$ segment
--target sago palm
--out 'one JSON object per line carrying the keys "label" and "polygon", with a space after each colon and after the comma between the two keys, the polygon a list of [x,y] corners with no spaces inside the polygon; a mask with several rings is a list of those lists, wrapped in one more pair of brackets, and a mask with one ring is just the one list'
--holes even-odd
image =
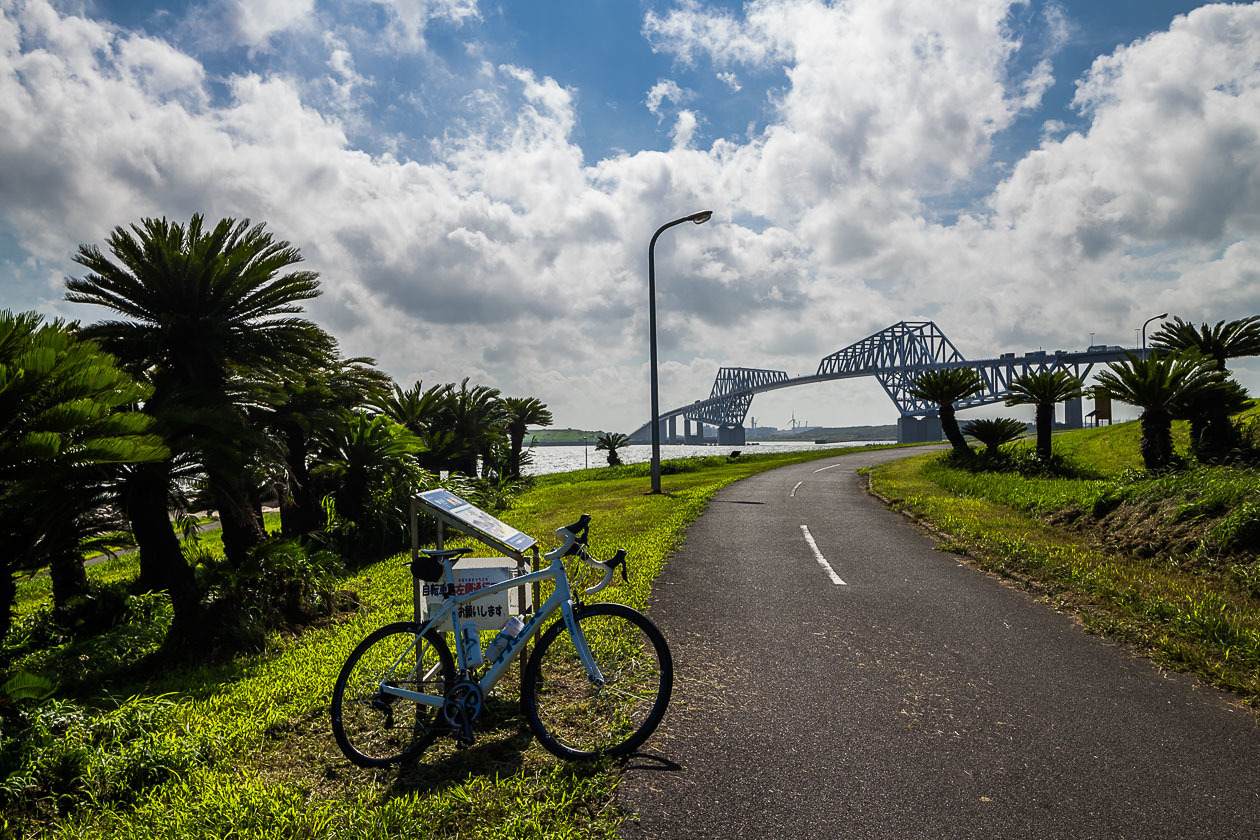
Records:
{"label": "sago palm", "polygon": [[424,442],[426,449],[419,457],[421,467],[435,471],[450,469],[466,450],[453,431],[450,411],[454,386],[448,383],[434,385],[425,390],[420,380],[406,390],[395,384],[392,393],[384,395],[373,405],[386,416],[406,427]]}
{"label": "sago palm", "polygon": [[[1174,351],[1193,350],[1211,361],[1217,371],[1227,375],[1227,361],[1234,358],[1260,355],[1260,316],[1217,322],[1214,326],[1204,323],[1199,327],[1176,316],[1164,325],[1152,336],[1152,344],[1157,348]],[[1185,418],[1190,422],[1192,447],[1206,457],[1221,457],[1235,444],[1235,432],[1228,418],[1232,410],[1237,410],[1236,392],[1220,390],[1214,394],[1210,393],[1186,406]]]}
{"label": "sago palm", "polygon": [[916,378],[909,390],[914,397],[934,403],[938,406],[942,429],[957,455],[968,457],[972,454],[958,426],[954,404],[983,390],[984,382],[977,372],[970,368],[960,367],[927,371]]}
{"label": "sago palm", "polygon": [[1009,388],[1010,394],[1005,401],[1006,406],[1034,405],[1037,440],[1036,447],[1037,457],[1048,462],[1052,453],[1052,437],[1055,404],[1080,397],[1084,394],[1084,383],[1076,376],[1065,370],[1053,371],[1046,371],[1025,373],[1011,382]]}
{"label": "sago palm", "polygon": [[452,467],[470,477],[477,477],[477,460],[480,456],[486,463],[495,444],[502,439],[506,418],[504,407],[498,390],[484,385],[468,386],[469,379],[465,377],[458,389],[452,390],[447,416],[449,428],[463,447],[463,451]]}
{"label": "sago palm", "polygon": [[320,497],[309,469],[313,437],[330,430],[349,410],[377,402],[384,397],[391,383],[387,374],[375,368],[375,361],[369,358],[338,359],[333,357],[320,364],[292,372],[279,387],[279,398],[262,410],[258,419],[278,441],[283,468],[278,480],[277,492],[281,499],[281,529],[285,537],[301,537],[316,531],[323,523]]}
{"label": "sago palm", "polygon": [[151,390],[117,367],[113,358],[94,344],[77,338],[73,329],[58,321],[46,324],[34,313],[15,314],[0,310],[0,536],[6,549],[0,557],[0,639],[7,632],[14,593],[13,574],[21,565],[31,570],[49,564],[58,606],[85,583],[78,547],[100,521],[99,510],[109,499],[106,489],[111,472],[124,464],[165,459],[170,454],[160,439],[150,433],[152,419],[131,409],[150,396]]}
{"label": "sago palm", "polygon": [[607,451],[608,466],[617,466],[622,463],[617,450],[619,450],[629,445],[630,437],[623,433],[606,433],[597,436],[595,448],[598,451]]}
{"label": "sago palm", "polygon": [[[329,486],[337,517],[352,524],[350,530],[354,537],[349,548],[358,561],[372,559],[389,546],[390,536],[403,532],[407,523],[407,512],[402,505],[394,506],[374,503],[374,499],[387,497],[409,498],[412,481],[419,474],[414,456],[424,449],[421,441],[403,426],[382,415],[370,416],[360,410],[345,415],[334,431],[324,436],[324,446],[312,471]],[[401,487],[404,492],[395,493]]]}
{"label": "sago palm", "polygon": [[1202,397],[1206,392],[1222,387],[1225,377],[1211,362],[1196,352],[1184,350],[1167,354],[1152,354],[1145,359],[1129,353],[1124,360],[1111,363],[1108,370],[1098,374],[1096,378],[1100,387],[1114,399],[1143,409],[1140,419],[1141,427],[1140,451],[1146,469],[1155,470],[1166,468],[1173,459],[1171,421],[1191,402]]}
{"label": "sago palm", "polygon": [[548,426],[552,424],[553,418],[546,405],[536,398],[531,397],[525,398],[509,397],[502,400],[506,417],[506,429],[509,439],[509,450],[507,460],[507,475],[513,478],[519,477],[521,473],[521,456],[525,434],[528,426]]}
{"label": "sago palm", "polygon": [[964,433],[973,437],[986,446],[986,450],[989,455],[996,455],[1002,445],[1016,440],[1026,432],[1026,427],[1023,422],[1010,418],[982,418],[969,421],[961,428]]}
{"label": "sago palm", "polygon": [[[67,281],[68,301],[105,306],[123,317],[91,325],[84,331],[155,387],[144,409],[158,419],[158,428],[176,452],[190,452],[202,462],[222,517],[225,554],[236,565],[264,535],[248,498],[248,467],[255,453],[238,442],[255,440],[243,418],[248,391],[239,383],[270,378],[326,357],[333,347],[331,338],[313,323],[297,316],[302,310],[299,303],[319,295],[315,273],[290,269],[302,259],[296,249],[249,222],[224,219],[208,230],[199,214],[186,225],[150,218],[128,228],[116,227],[107,240],[109,257],[95,246],[82,245],[74,259],[90,273]],[[169,464],[140,475],[131,493],[143,521],[132,524],[143,555],[177,570],[181,563],[164,507],[172,472]]]}

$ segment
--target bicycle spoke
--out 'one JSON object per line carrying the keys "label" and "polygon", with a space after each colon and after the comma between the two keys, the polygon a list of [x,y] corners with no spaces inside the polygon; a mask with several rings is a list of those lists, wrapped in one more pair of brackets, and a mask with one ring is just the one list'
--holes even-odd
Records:
{"label": "bicycle spoke", "polygon": [[417,636],[414,625],[404,623],[383,628],[367,638],[350,657],[338,681],[333,698],[333,726],[339,745],[353,762],[366,766],[385,764],[416,754],[432,740],[437,712],[430,707],[382,690],[386,687],[439,695],[443,693],[454,670],[444,646],[439,649],[429,638]]}
{"label": "bicycle spoke", "polygon": [[641,614],[620,605],[596,605],[578,614],[577,618],[592,655],[605,680],[603,687],[592,684],[569,633],[556,626],[540,643],[527,675],[527,717],[546,748],[565,757],[625,754],[650,733],[663,714],[672,682],[672,665],[668,660],[668,649],[658,631]]}

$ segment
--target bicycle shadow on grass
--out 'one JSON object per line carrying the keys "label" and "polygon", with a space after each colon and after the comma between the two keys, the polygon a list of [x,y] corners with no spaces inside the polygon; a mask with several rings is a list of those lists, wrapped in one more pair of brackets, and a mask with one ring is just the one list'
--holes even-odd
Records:
{"label": "bicycle shadow on grass", "polygon": [[382,801],[402,796],[431,793],[473,776],[497,777],[515,774],[527,763],[527,752],[534,739],[525,721],[520,717],[518,704],[512,701],[491,697],[477,723],[475,744],[460,750],[452,737],[443,736],[414,761],[400,765],[393,779],[381,795]]}

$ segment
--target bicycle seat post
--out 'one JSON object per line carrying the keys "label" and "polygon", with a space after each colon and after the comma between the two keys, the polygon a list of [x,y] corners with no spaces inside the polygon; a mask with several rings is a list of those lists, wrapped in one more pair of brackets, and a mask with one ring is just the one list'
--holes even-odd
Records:
{"label": "bicycle seat post", "polygon": [[[418,576],[413,574],[413,612],[414,620],[418,625],[425,620],[423,590],[424,581]],[[442,520],[438,517],[436,527],[435,549],[439,551],[444,550],[444,528]],[[418,539],[413,538],[413,561],[417,560],[419,555]]]}

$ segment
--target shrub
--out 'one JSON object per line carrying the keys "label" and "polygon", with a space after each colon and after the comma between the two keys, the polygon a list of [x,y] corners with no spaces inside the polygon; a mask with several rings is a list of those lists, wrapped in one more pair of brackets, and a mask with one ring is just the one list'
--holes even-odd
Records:
{"label": "shrub", "polygon": [[345,570],[341,559],[335,552],[304,546],[291,540],[271,539],[254,548],[240,568],[234,568],[222,558],[202,555],[200,569],[203,586],[208,594],[207,619],[213,639],[230,651],[263,649],[269,632],[310,625],[339,611],[352,608],[357,604],[349,594],[337,590]]}
{"label": "shrub", "polygon": [[181,719],[181,706],[167,695],[148,698],[132,697],[121,702],[111,701],[112,709],[94,710],[61,698],[40,704],[11,704],[0,708],[0,800],[7,815],[18,820],[19,835],[23,823],[41,822],[67,813],[75,804],[87,799],[99,806],[133,803],[144,791],[213,760],[219,744],[206,735],[194,735]]}

